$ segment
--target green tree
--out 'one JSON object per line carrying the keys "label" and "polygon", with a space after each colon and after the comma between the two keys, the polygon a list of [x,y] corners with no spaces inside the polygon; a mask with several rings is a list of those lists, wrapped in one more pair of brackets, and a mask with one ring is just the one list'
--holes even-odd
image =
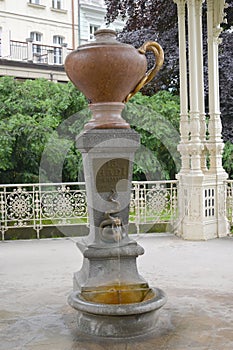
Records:
{"label": "green tree", "polygon": [[150,97],[138,93],[129,101],[124,110],[124,117],[130,124],[140,135],[142,147],[140,149],[136,154],[134,169],[134,180],[146,180],[175,179],[175,174],[179,171],[180,163],[180,157],[177,151],[177,147],[179,140],[179,97],[167,91],[160,91],[160,92]]}
{"label": "green tree", "polygon": [[[87,104],[86,99],[71,83],[65,84],[57,84],[41,79],[30,81],[21,82],[8,77],[0,79],[0,183],[38,182],[41,178],[45,181],[77,181],[82,168],[81,156],[74,144],[75,137],[81,132],[86,121],[90,118],[90,113],[86,110]],[[134,170],[134,179],[143,179],[174,178],[177,171],[176,167],[179,162],[176,149],[179,137],[177,130],[179,125],[179,98],[168,92],[164,91],[150,97],[144,96],[139,93],[126,105],[124,113],[131,125],[141,135],[142,149],[138,152]]]}
{"label": "green tree", "polygon": [[[139,48],[145,41],[150,40],[158,41],[164,49],[165,55],[164,65],[159,73],[142,91],[144,94],[151,95],[162,89],[168,90],[177,93],[179,92],[179,61],[178,38],[178,30],[177,7],[173,0],[168,0],[164,1],[158,0],[139,0],[135,1],[129,0],[105,0],[107,8],[107,21],[110,22],[116,19],[119,15],[127,18],[126,25],[122,33],[119,34],[119,41],[131,44]],[[233,94],[229,92],[233,91],[233,62],[232,58],[233,54],[233,37],[232,33],[233,19],[233,0],[226,0],[227,7],[225,10],[227,22],[222,24],[223,31],[221,35],[222,43],[219,47],[220,54],[219,59],[220,97],[223,126],[223,133],[224,141],[230,140],[233,144]],[[206,33],[207,29],[206,2],[203,5],[203,31],[205,39],[204,42],[204,62],[205,82],[207,83],[207,46]],[[150,67],[153,63],[153,55],[148,57]],[[206,83],[206,87],[205,94],[207,103],[208,97],[208,89]]]}
{"label": "green tree", "polygon": [[4,77],[0,79],[0,182],[4,183],[35,182],[39,182],[39,171],[41,156],[47,143],[52,138],[56,147],[50,160],[50,164],[49,168],[52,172],[53,167],[64,158],[63,150],[66,144],[67,154],[64,163],[64,168],[63,181],[77,180],[77,176],[73,170],[80,158],[79,152],[73,147],[74,135],[75,130],[64,135],[62,128],[57,127],[65,121],[73,114],[84,109],[87,105],[86,99],[71,83],[65,84],[56,84],[43,79],[38,79],[33,81],[29,80],[22,83],[10,77]]}
{"label": "green tree", "polygon": [[[0,183],[21,183],[38,182],[41,178],[45,181],[76,181],[84,179],[79,176],[82,172],[82,163],[81,156],[75,145],[75,137],[83,130],[83,126],[90,117],[90,113],[87,109],[87,102],[85,98],[71,83],[65,84],[58,84],[41,79],[33,81],[20,82],[8,77],[0,78]],[[122,115],[140,135],[142,146],[137,153],[134,168],[134,180],[143,180],[174,179],[180,165],[180,158],[176,148],[179,141],[179,97],[167,91],[161,91],[151,97],[137,93],[126,105]],[[223,158],[226,171],[232,174],[232,144],[226,144]]]}
{"label": "green tree", "polygon": [[233,143],[232,143],[229,141],[228,140],[225,144],[224,148],[223,157],[223,166],[225,170],[228,174],[230,179],[233,179]]}

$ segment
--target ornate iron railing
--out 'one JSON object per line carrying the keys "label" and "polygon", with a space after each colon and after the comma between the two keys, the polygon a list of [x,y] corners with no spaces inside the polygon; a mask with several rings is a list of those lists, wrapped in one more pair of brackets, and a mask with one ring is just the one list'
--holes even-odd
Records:
{"label": "ornate iron railing", "polygon": [[[88,216],[87,212],[85,182],[74,182],[73,183],[39,184],[0,185],[0,231],[4,241],[6,231],[15,228],[33,228],[37,234],[39,239],[42,228],[54,226],[58,228],[70,225],[88,225]],[[135,224],[139,233],[139,224],[145,224],[152,225],[156,223],[169,223],[176,219],[177,205],[177,192],[176,181],[148,181],[144,182],[133,182],[132,187],[130,207],[130,222]]]}
{"label": "ornate iron railing", "polygon": [[[30,184],[0,185],[0,230],[3,241],[7,232],[14,228],[30,228],[34,229],[38,238],[40,238],[41,230],[46,227],[56,227],[60,229],[65,226],[69,226],[88,225],[88,218],[86,198],[85,182],[72,182],[74,183],[40,184]],[[156,223],[161,223],[174,224],[177,218],[177,181],[155,181],[135,182],[135,180],[132,184],[129,221],[135,224],[138,233],[142,224],[146,224],[148,231],[148,226],[152,226]],[[231,228],[233,225],[233,179],[226,181],[226,212]]]}
{"label": "ornate iron railing", "polygon": [[139,181],[140,182],[133,182],[132,187],[130,209],[130,222],[134,222],[136,225],[138,233],[140,224],[168,223],[173,222],[177,217],[177,181],[147,181],[143,182]]}
{"label": "ornate iron railing", "polygon": [[229,221],[231,227],[233,227],[233,180],[227,180],[226,183],[226,209],[227,217]]}

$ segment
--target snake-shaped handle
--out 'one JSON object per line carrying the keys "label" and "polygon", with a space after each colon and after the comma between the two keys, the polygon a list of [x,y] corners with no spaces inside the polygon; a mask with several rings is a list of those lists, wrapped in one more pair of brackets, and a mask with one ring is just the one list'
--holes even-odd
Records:
{"label": "snake-shaped handle", "polygon": [[138,49],[139,53],[144,54],[148,51],[152,51],[156,57],[156,61],[154,65],[145,75],[140,81],[134,89],[134,90],[127,95],[124,102],[128,102],[130,98],[136,94],[140,89],[152,80],[161,68],[163,64],[164,60],[164,53],[162,48],[158,43],[151,41],[147,41]]}

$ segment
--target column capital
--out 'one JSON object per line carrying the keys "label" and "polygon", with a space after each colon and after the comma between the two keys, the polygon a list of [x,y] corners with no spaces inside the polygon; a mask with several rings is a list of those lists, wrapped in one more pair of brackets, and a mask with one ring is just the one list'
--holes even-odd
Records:
{"label": "column capital", "polygon": [[217,143],[215,142],[208,142],[207,141],[206,146],[209,151],[210,152],[214,154],[215,155],[220,154],[218,155],[222,155],[224,147],[224,143],[222,142]]}
{"label": "column capital", "polygon": [[185,15],[185,7],[187,0],[173,0],[174,2],[175,3],[176,3],[178,10],[178,15]]}
{"label": "column capital", "polygon": [[212,25],[212,31],[213,41],[217,44],[221,43],[221,41],[219,38],[220,33],[221,35],[222,29],[220,26],[221,23],[226,22],[226,17],[225,19],[226,14],[224,11],[227,6],[226,5],[225,0],[207,0],[207,11],[209,14],[210,18],[212,17],[211,23]]}
{"label": "column capital", "polygon": [[195,7],[196,5],[196,0],[187,0],[187,3],[188,7]]}
{"label": "column capital", "polygon": [[204,149],[204,145],[201,143],[190,143],[188,146],[188,150],[190,155],[200,155],[201,153]]}
{"label": "column capital", "polygon": [[187,0],[173,0],[175,4],[176,2],[177,6],[184,6],[186,4]]}
{"label": "column capital", "polygon": [[196,0],[195,3],[196,9],[198,16],[202,16],[202,6],[205,1],[206,0]]}
{"label": "column capital", "polygon": [[218,27],[213,28],[213,38],[214,42],[218,45],[222,43],[222,38],[219,37],[222,31],[222,29],[220,26]]}
{"label": "column capital", "polygon": [[224,11],[225,9],[225,0],[213,0],[214,10],[214,27],[218,27],[220,24],[224,22],[226,14]]}

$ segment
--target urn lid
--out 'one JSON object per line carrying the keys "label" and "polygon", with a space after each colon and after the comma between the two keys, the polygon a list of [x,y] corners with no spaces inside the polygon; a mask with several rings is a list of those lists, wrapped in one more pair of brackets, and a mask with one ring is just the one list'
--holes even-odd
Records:
{"label": "urn lid", "polygon": [[94,34],[95,40],[89,42],[79,46],[77,49],[78,50],[88,47],[93,47],[101,45],[117,45],[123,47],[123,46],[130,47],[131,47],[131,45],[122,43],[116,40],[117,34],[117,33],[114,29],[106,28],[102,28],[97,30],[96,30]]}

